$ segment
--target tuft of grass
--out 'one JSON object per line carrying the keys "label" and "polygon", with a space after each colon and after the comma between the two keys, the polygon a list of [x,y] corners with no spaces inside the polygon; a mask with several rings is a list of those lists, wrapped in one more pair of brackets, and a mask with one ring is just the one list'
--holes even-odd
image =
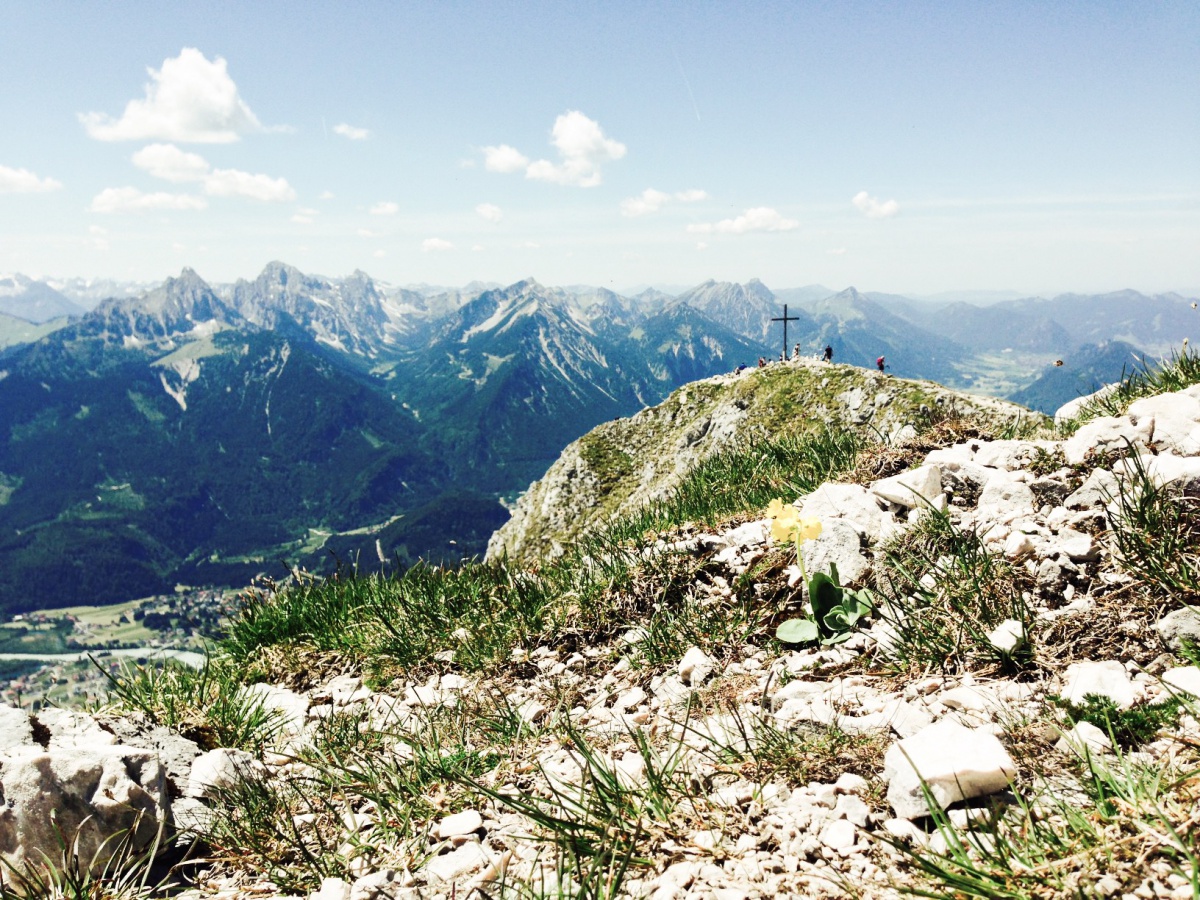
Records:
{"label": "tuft of grass", "polygon": [[109,695],[126,709],[140,711],[153,723],[173,729],[206,750],[218,747],[237,748],[257,753],[276,736],[282,724],[281,716],[275,711],[265,709],[261,700],[252,698],[239,690],[240,672],[223,656],[209,656],[202,667],[195,669],[182,663],[168,660],[158,665],[124,665],[115,675],[93,659],[93,663],[107,677]]}
{"label": "tuft of grass", "polygon": [[885,566],[876,577],[876,589],[882,600],[875,612],[894,633],[887,652],[888,662],[900,670],[962,672],[984,664],[1011,671],[1032,662],[1032,648],[1028,642],[1013,656],[1006,655],[989,643],[987,635],[1003,621],[1011,619],[1021,622],[1028,637],[1032,632],[1035,616],[1023,597],[1019,574],[1006,560],[988,551],[976,531],[958,530],[947,513],[928,508],[918,523],[885,549]]}
{"label": "tuft of grass", "polygon": [[1120,756],[1111,762],[1088,758],[1081,782],[1085,802],[1046,782],[1037,787],[1033,801],[1016,796],[1011,806],[996,806],[961,829],[934,802],[931,806],[935,836],[943,847],[915,846],[885,838],[919,876],[918,882],[896,885],[904,893],[930,898],[967,897],[1024,900],[1096,896],[1100,879],[1111,878],[1128,893],[1139,886],[1128,879],[1153,871],[1150,865],[1162,861],[1192,886],[1192,896],[1200,895],[1200,866],[1195,849],[1200,821],[1194,812],[1195,789],[1179,790],[1195,780],[1195,773],[1175,770],[1169,762],[1146,766]]}
{"label": "tuft of grass", "polygon": [[1068,437],[1089,421],[1098,417],[1123,415],[1132,403],[1141,398],[1181,390],[1200,382],[1200,354],[1185,345],[1178,351],[1173,351],[1168,359],[1149,362],[1144,356],[1128,371],[1124,371],[1116,386],[1085,404],[1073,419],[1060,424],[1058,429],[1061,436]]}
{"label": "tuft of grass", "polygon": [[1147,472],[1141,456],[1130,452],[1126,457],[1126,478],[1119,482],[1117,495],[1111,501],[1116,510],[1111,528],[1116,551],[1114,555],[1119,565],[1160,596],[1188,603],[1200,598],[1200,498],[1185,495],[1171,487],[1157,486]]}

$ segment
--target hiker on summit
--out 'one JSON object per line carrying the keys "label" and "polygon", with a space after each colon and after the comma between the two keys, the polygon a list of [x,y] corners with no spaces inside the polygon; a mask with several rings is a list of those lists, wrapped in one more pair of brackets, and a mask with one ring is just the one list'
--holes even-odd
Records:
{"label": "hiker on summit", "polygon": [[831,345],[827,344],[824,349],[822,360],[828,363],[832,361],[833,353],[833,349]]}
{"label": "hiker on summit", "polygon": [[792,357],[793,360],[797,360],[800,359],[801,353],[801,345],[798,341],[794,346]]}
{"label": "hiker on summit", "polygon": [[885,362],[885,357],[882,355],[877,358],[876,363],[878,369],[880,373],[884,373],[886,365]]}

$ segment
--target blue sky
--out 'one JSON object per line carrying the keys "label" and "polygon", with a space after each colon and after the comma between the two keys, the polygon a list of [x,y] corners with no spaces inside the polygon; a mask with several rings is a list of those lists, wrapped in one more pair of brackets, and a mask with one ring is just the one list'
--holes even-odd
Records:
{"label": "blue sky", "polygon": [[759,278],[775,289],[814,283],[907,293],[1006,288],[1029,294],[1120,289],[1200,291],[1200,4],[1180,3],[246,3],[29,3],[0,1],[0,271],[158,280],[189,265],[214,282],[253,276],[272,258],[335,277],[359,268],[394,283],[508,282],[531,275],[548,284],[631,285]]}

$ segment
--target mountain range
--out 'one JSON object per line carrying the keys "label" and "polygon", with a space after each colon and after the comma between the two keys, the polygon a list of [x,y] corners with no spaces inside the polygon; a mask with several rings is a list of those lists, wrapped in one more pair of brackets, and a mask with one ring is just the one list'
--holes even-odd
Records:
{"label": "mountain range", "polygon": [[[211,285],[190,269],[154,288],[125,285],[98,302],[83,283],[0,277],[0,384],[0,611],[113,601],[169,590],[177,584],[244,584],[256,574],[281,575],[294,565],[325,572],[337,565],[408,565],[419,557],[440,564],[479,554],[517,496],[549,467],[566,445],[596,425],[658,403],[683,384],[779,355],[781,303],[788,302],[789,341],[810,356],[829,343],[837,362],[869,367],[883,353],[893,373],[961,385],[976,377],[976,361],[991,353],[1023,388],[1032,384],[1055,354],[1070,357],[1087,343],[1128,339],[1131,348],[1093,357],[1085,381],[1130,352],[1167,347],[1197,315],[1182,297],[1132,294],[996,302],[984,308],[809,287],[773,292],[756,279],[743,285],[710,281],[675,296],[649,288],[632,297],[585,285],[551,289],[529,278],[505,287],[477,283],[461,289],[383,285],[362,272],[332,280],[273,262],[254,279]],[[1030,402],[1046,404],[1081,383],[1056,380],[1035,391]]]}

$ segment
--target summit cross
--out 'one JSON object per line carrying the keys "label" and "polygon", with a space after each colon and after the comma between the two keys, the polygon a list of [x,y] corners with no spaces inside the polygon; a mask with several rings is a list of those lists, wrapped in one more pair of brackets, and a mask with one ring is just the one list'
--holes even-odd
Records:
{"label": "summit cross", "polygon": [[771,321],[783,321],[783,346],[782,359],[787,359],[787,348],[788,344],[787,333],[787,323],[790,321],[799,321],[799,317],[789,317],[787,304],[783,304],[783,317],[773,317]]}

